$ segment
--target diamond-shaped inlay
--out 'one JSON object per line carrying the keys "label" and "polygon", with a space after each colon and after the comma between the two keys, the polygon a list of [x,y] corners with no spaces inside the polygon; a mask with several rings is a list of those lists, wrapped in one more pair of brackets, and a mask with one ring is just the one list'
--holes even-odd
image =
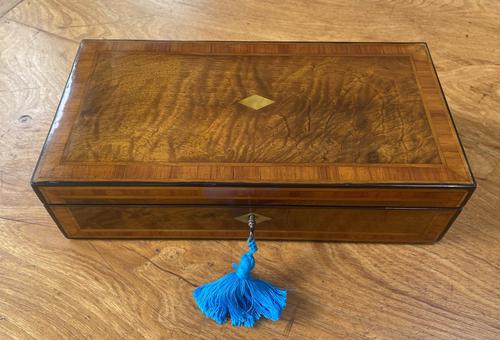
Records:
{"label": "diamond-shaped inlay", "polygon": [[259,95],[254,94],[239,101],[239,103],[255,110],[258,110],[273,103],[274,103],[274,101]]}
{"label": "diamond-shaped inlay", "polygon": [[235,219],[246,224],[248,223],[249,215],[252,214],[255,216],[255,220],[256,224],[261,223],[272,219],[266,216],[254,213],[248,213],[237,217],[235,217]]}

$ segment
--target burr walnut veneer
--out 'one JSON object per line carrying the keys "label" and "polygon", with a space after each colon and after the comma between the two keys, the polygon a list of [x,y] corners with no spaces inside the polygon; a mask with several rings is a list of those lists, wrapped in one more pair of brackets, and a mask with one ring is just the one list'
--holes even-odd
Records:
{"label": "burr walnut veneer", "polygon": [[58,109],[32,180],[33,187],[66,236],[75,238],[92,237],[238,238],[247,236],[246,213],[256,213],[258,238],[367,241],[434,242],[442,236],[465,204],[475,186],[425,43],[330,43],[110,41],[86,40],[82,42]]}

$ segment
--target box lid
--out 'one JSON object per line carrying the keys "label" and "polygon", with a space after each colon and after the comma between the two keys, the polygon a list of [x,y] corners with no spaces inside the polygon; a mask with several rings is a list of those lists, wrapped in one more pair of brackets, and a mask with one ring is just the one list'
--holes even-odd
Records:
{"label": "box lid", "polygon": [[422,43],[330,43],[114,41],[84,40],[80,47],[33,178],[34,184],[83,183],[104,183],[228,185],[236,184],[255,185],[273,184],[338,186],[345,185],[442,185],[473,186],[474,182],[462,149],[426,45]]}

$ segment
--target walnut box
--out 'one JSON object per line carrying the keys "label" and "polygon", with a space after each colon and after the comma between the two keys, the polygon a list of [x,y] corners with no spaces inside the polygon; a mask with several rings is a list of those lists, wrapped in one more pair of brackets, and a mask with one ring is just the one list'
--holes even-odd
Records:
{"label": "walnut box", "polygon": [[33,176],[32,186],[64,234],[71,238],[245,238],[248,234],[246,219],[250,212],[257,217],[256,236],[261,239],[408,242],[433,242],[441,239],[476,187],[425,43],[219,42],[85,40],[81,45]]}

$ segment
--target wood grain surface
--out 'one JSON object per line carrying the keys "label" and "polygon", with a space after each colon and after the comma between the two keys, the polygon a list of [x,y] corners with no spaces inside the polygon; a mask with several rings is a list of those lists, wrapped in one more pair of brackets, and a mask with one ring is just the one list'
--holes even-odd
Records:
{"label": "wood grain surface", "polygon": [[[439,154],[426,115],[413,70],[412,56],[347,56],[197,55],[172,55],[158,51],[127,53],[118,51],[98,54],[84,96],[81,100],[80,112],[65,150],[64,161],[80,162],[257,163],[416,163],[431,164],[440,163]],[[240,104],[241,100],[255,94],[271,99],[272,103],[257,110]]]}
{"label": "wood grain surface", "polygon": [[[461,2],[410,1],[406,2],[298,1],[141,1],[90,1],[24,0],[0,18],[0,26],[0,265],[0,337],[8,339],[159,338],[186,338],[403,339],[497,339],[500,333],[500,141],[498,137],[500,130],[500,6],[497,1]],[[423,41],[428,44],[478,184],[478,189],[448,235],[438,244],[429,246],[262,241],[256,256],[256,274],[290,289],[289,303],[280,322],[259,322],[254,330],[215,325],[198,312],[190,295],[193,288],[226,272],[244,250],[244,241],[93,241],[64,239],[29,187],[29,179],[56,108],[79,43],[84,38],[177,39],[218,40]]]}

